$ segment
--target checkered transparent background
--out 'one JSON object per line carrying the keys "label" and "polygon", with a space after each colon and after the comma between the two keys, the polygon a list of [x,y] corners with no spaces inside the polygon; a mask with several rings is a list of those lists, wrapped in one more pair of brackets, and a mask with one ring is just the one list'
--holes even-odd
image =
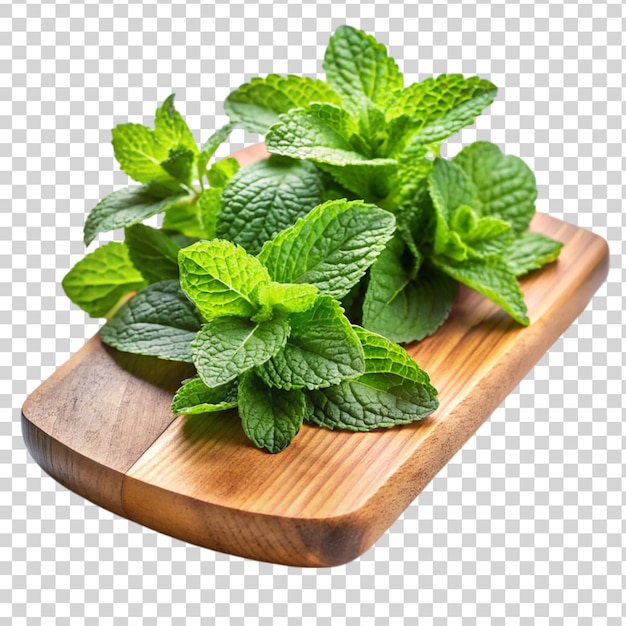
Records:
{"label": "checkered transparent background", "polygon": [[[0,427],[0,623],[76,625],[167,624],[355,625],[406,624],[435,625],[622,625],[625,619],[624,377],[624,180],[624,8],[619,0],[492,2],[273,1],[188,2],[25,2],[0,1],[0,157],[1,221],[0,274],[3,418]],[[346,22],[371,32],[388,45],[411,82],[442,72],[478,73],[500,86],[499,96],[486,115],[449,144],[448,155],[477,138],[488,139],[525,158],[537,173],[541,211],[590,229],[609,240],[612,254],[610,277],[588,307],[486,423],[368,553],[348,565],[332,569],[304,570],[254,562],[187,545],[112,515],[55,484],[27,455],[20,435],[20,408],[25,398],[96,331],[99,324],[71,306],[59,285],[68,269],[83,256],[82,227],[86,212],[104,195],[127,184],[113,158],[109,130],[121,121],[150,122],[156,105],[172,92],[199,141],[226,120],[221,104],[231,89],[254,76],[271,72],[321,75],[321,57],[331,31]],[[230,150],[257,141],[241,131],[233,134]]]}

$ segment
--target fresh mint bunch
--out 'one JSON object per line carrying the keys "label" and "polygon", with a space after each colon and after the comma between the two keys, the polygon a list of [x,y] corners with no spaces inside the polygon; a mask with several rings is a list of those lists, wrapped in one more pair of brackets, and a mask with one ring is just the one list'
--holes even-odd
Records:
{"label": "fresh mint bunch", "polygon": [[[367,375],[378,372],[367,366],[363,340],[345,316],[337,298],[346,295],[361,278],[393,234],[395,226],[393,215],[373,205],[337,200],[320,205],[264,245],[258,256],[251,255],[238,245],[226,240],[199,241],[179,251],[180,285],[204,322],[190,345],[191,357],[199,377],[185,382],[173,399],[172,410],[177,413],[209,412],[238,406],[244,431],[257,446],[277,453],[290,443],[305,419],[313,418],[315,411],[311,391],[337,387],[347,381],[369,388]],[[403,365],[396,366],[400,378],[374,385],[370,394],[387,394],[377,400],[383,405],[402,383],[408,354]],[[434,408],[433,391],[430,387],[414,396],[414,420]],[[329,413],[326,425],[343,426],[341,415],[349,408],[335,400],[341,411]],[[114,320],[126,318],[134,300],[149,291],[145,290],[126,305],[108,325],[118,335]],[[411,400],[398,390],[397,406],[408,406]],[[139,336],[125,347],[131,351],[140,345],[142,331],[137,328]],[[389,410],[399,421],[405,418],[398,407]],[[413,381],[426,389],[427,381],[420,378]],[[367,353],[368,360],[380,356]],[[384,419],[379,425],[392,425]],[[112,339],[104,332],[105,341]]]}
{"label": "fresh mint bunch", "polygon": [[[198,147],[188,126],[174,106],[174,96],[170,95],[156,112],[153,129],[133,123],[119,125],[112,130],[114,152],[122,170],[142,185],[123,188],[105,197],[90,211],[84,226],[84,241],[87,246],[101,233],[121,229],[125,229],[125,242],[110,242],[91,252],[72,269],[62,281],[65,292],[72,301],[96,318],[108,315],[123,297],[154,282],[178,278],[177,250],[200,238],[215,237],[222,191],[239,168],[236,159],[227,158],[208,165],[220,144],[226,140],[232,129],[232,124],[226,125],[211,136],[202,147]],[[141,223],[160,213],[165,213],[161,229],[154,229]]]}
{"label": "fresh mint bunch", "polygon": [[326,82],[296,76],[256,78],[231,93],[224,105],[233,122],[253,132],[265,133],[269,152],[312,163],[353,194],[395,213],[399,229],[364,280],[345,300],[353,320],[361,320],[364,326],[397,342],[408,342],[429,336],[447,319],[460,283],[470,286],[500,306],[522,325],[530,323],[517,277],[557,258],[562,244],[544,236],[527,230],[535,210],[536,186],[534,175],[520,158],[504,155],[496,145],[484,141],[470,145],[451,161],[439,157],[442,142],[469,124],[494,100],[498,89],[490,82],[478,77],[444,75],[405,87],[402,74],[384,46],[368,34],[348,26],[342,26],[331,36],[324,59]]}
{"label": "fresh mint bunch", "polygon": [[410,193],[418,179],[424,178],[432,165],[432,155],[438,155],[441,142],[468,124],[496,97],[497,89],[493,84],[477,77],[464,78],[460,75],[444,75],[405,87],[402,73],[383,45],[363,32],[348,26],[341,26],[330,39],[324,60],[326,82],[297,76],[256,78],[231,93],[224,104],[232,121],[252,132],[266,133],[266,144],[271,153],[314,162],[347,189],[365,199],[393,209]]}

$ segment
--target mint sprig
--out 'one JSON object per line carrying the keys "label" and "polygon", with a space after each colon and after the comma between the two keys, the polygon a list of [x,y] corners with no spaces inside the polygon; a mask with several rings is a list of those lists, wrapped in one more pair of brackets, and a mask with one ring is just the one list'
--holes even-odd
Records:
{"label": "mint sprig", "polygon": [[[442,142],[471,123],[496,97],[497,87],[481,77],[443,74],[405,87],[403,76],[384,46],[366,33],[344,25],[331,36],[324,59],[327,83],[340,100],[302,98],[287,111],[275,108],[269,117],[260,113],[256,131],[265,132],[269,152],[314,163],[350,192],[397,215],[398,237],[379,258],[369,274],[366,289],[361,289],[363,325],[406,343],[420,339],[435,331],[445,320],[455,295],[454,283],[462,283],[482,293],[504,309],[521,325],[530,323],[516,277],[557,258],[561,245],[545,237],[531,239],[525,234],[535,210],[536,185],[533,173],[520,158],[503,154],[497,145],[479,141],[465,148],[451,161],[439,157]],[[235,101],[251,88],[246,84],[229,96]],[[229,110],[233,124],[243,123],[237,110]],[[265,79],[254,78],[255,89],[260,91]],[[352,301],[350,310],[358,310],[358,301]],[[273,122],[264,128],[263,119]]]}

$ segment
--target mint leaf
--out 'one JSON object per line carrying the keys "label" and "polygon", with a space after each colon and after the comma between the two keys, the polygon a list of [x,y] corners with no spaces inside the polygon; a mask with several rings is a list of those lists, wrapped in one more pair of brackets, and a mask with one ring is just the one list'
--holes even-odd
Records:
{"label": "mint leaf", "polygon": [[154,134],[159,143],[167,149],[187,150],[191,151],[194,156],[198,153],[198,147],[193,136],[186,123],[180,114],[175,108],[174,103],[175,94],[171,94],[156,111],[155,118],[155,127]]}
{"label": "mint leaf", "polygon": [[258,369],[259,374],[268,385],[284,389],[305,388],[311,389],[333,385],[346,378],[357,376],[363,371],[363,350],[357,337],[338,302],[329,296],[319,296],[312,308],[300,313],[295,313],[290,316],[291,334],[283,350]]}
{"label": "mint leaf", "polygon": [[172,401],[171,410],[174,414],[184,414],[191,415],[215,412],[236,408],[238,403],[238,396],[237,383],[233,382],[213,388],[207,387],[200,378],[194,378],[183,382],[182,386],[177,391]]}
{"label": "mint leaf", "polygon": [[497,88],[489,81],[475,77],[466,78],[459,74],[443,74],[436,78],[430,78],[420,83],[415,83],[396,94],[385,110],[388,122],[404,115],[413,121],[405,125],[404,145],[411,143],[428,144],[439,143],[473,122],[476,116],[496,98]]}
{"label": "mint leaf", "polygon": [[540,268],[545,264],[554,261],[559,255],[563,244],[540,233],[527,231],[523,233],[515,240],[510,244],[503,255],[503,259],[506,263],[510,271],[516,276],[521,276],[532,270]]}
{"label": "mint leaf", "polygon": [[526,314],[527,310],[520,287],[514,275],[508,268],[505,261],[495,257],[489,257],[485,259],[471,259],[461,262],[456,262],[435,256],[432,260],[438,268],[456,280],[479,292],[495,303],[507,312],[519,323],[525,326],[529,324],[529,320]]}
{"label": "mint leaf", "polygon": [[394,159],[376,158],[361,153],[367,144],[366,140],[359,136],[357,124],[346,111],[329,104],[312,104],[306,109],[296,109],[280,117],[280,122],[272,127],[266,137],[266,146],[271,153],[311,161],[320,165],[334,177],[343,186],[367,199],[383,197],[389,192],[388,180],[394,173],[398,164]]}
{"label": "mint leaf", "polygon": [[[427,373],[419,367],[413,358],[409,355],[405,349],[381,335],[371,332],[358,326],[352,326],[363,347],[365,358],[365,374],[392,374],[407,380],[425,385],[430,385],[430,379]],[[436,396],[436,391],[432,390]]]}
{"label": "mint leaf", "polygon": [[198,178],[201,179],[204,175],[209,161],[219,147],[229,136],[235,124],[228,123],[211,135],[203,145],[201,150],[197,158],[197,168]]}
{"label": "mint leaf", "polygon": [[154,195],[151,186],[145,185],[138,187],[128,187],[111,193],[102,200],[92,209],[87,218],[84,227],[84,239],[85,245],[89,245],[99,233],[107,232],[139,223],[170,208],[179,202],[186,203],[188,196],[181,193],[164,197]]}
{"label": "mint leaf", "polygon": [[225,187],[240,168],[240,166],[237,160],[231,157],[227,157],[213,164],[207,172],[207,178],[211,187],[220,188]]}
{"label": "mint leaf", "polygon": [[344,381],[337,386],[306,392],[313,406],[313,411],[308,420],[332,430],[336,428],[353,431],[368,431],[378,428],[410,423],[426,417],[438,407],[437,392],[430,383],[428,376],[403,349],[382,337],[355,327],[356,332],[363,345],[365,360],[365,373],[353,380]]}
{"label": "mint leaf", "polygon": [[[359,152],[350,141],[358,134],[358,125],[348,112],[338,106],[329,104],[313,104],[306,108],[299,108],[279,116],[279,121],[269,131],[266,138],[267,149],[272,153],[299,159],[305,159],[320,163],[342,166],[361,163],[370,159]],[[359,145],[363,144],[364,139],[360,139]]]}
{"label": "mint leaf", "polygon": [[465,148],[454,157],[453,162],[463,170],[472,183],[480,203],[481,215],[494,217],[509,222],[516,234],[526,230],[535,211],[535,202],[537,195],[535,176],[523,160],[517,157],[503,154],[497,145],[487,142],[475,142]]}
{"label": "mint leaf", "polygon": [[285,113],[294,108],[306,106],[313,102],[326,102],[334,104],[340,104],[340,97],[329,85],[322,81],[309,78],[291,75],[284,77],[275,74],[271,74],[264,78],[259,77],[253,78],[251,82],[243,85],[229,95],[224,103],[224,107],[231,120],[250,132],[265,134],[271,125],[277,123],[279,114]]}
{"label": "mint leaf", "polygon": [[146,183],[154,181],[172,188],[173,192],[178,186],[160,164],[169,157],[169,148],[159,143],[152,130],[140,124],[128,123],[116,126],[112,132],[112,142],[115,156],[124,172],[138,182]]}
{"label": "mint leaf", "polygon": [[439,157],[434,163],[428,179],[429,190],[434,206],[447,225],[449,225],[455,212],[463,205],[469,206],[480,213],[481,203],[478,197],[478,190],[463,169],[454,162]]}
{"label": "mint leaf", "polygon": [[342,199],[328,202],[317,207],[290,227],[281,232],[263,246],[258,258],[266,267],[273,280],[284,283],[308,283],[316,286],[321,293],[341,299],[358,282],[392,236],[395,228],[395,220],[392,214],[375,206],[357,201],[350,202]]}
{"label": "mint leaf", "polygon": [[139,292],[119,309],[115,315],[104,325],[100,332],[101,339],[104,343],[125,352],[154,356],[169,360],[191,362],[192,358],[190,345],[201,326],[201,320],[194,306],[181,291],[178,280],[168,280],[152,284]]}
{"label": "mint leaf", "polygon": [[288,313],[301,312],[308,310],[313,306],[317,299],[318,291],[315,286],[307,284],[288,284],[273,282],[260,284],[256,297],[260,306],[272,311],[276,310]]}
{"label": "mint leaf", "polygon": [[63,289],[70,300],[93,317],[104,317],[110,312],[123,296],[146,285],[144,278],[133,265],[130,259],[126,245],[118,242],[111,242],[98,248],[79,261],[68,273],[64,278],[62,282]]}
{"label": "mint leaf", "polygon": [[447,318],[457,293],[457,283],[429,264],[416,265],[416,259],[399,237],[395,237],[388,244],[371,268],[369,281],[363,304],[362,322],[364,327],[397,343],[407,343],[421,339],[433,333]]}
{"label": "mint leaf", "polygon": [[209,320],[198,333],[191,345],[193,360],[200,377],[207,386],[214,387],[230,382],[249,369],[262,364],[280,351],[284,346],[290,331],[290,326],[286,319],[277,317],[271,320],[258,323],[242,318],[229,316]]}
{"label": "mint leaf", "polygon": [[133,264],[137,268],[148,283],[153,283],[170,279],[179,279],[178,256],[179,247],[164,231],[141,224],[136,224],[125,229],[125,243],[128,248],[130,258]]}
{"label": "mint leaf", "polygon": [[288,391],[267,387],[260,378],[253,373],[248,373],[241,378],[239,385],[239,410],[244,431],[247,436],[257,447],[266,449],[273,454],[279,452],[288,446],[300,429],[305,418],[309,413],[309,406],[303,392],[296,390]]}
{"label": "mint leaf", "polygon": [[217,218],[221,205],[222,189],[208,188],[203,191],[200,196],[189,201],[180,201],[168,207],[163,219],[162,228],[166,230],[176,231],[186,236],[198,239],[211,239],[215,237]]}
{"label": "mint leaf", "polygon": [[501,254],[512,238],[511,225],[507,222],[497,218],[489,217],[479,217],[475,211],[466,205],[462,205],[451,217],[450,226],[459,236],[466,248],[468,257],[485,257]]}
{"label": "mint leaf", "polygon": [[293,223],[323,201],[324,189],[322,174],[313,164],[274,156],[241,169],[231,180],[222,195],[222,206],[217,224],[217,236],[239,243],[252,254],[257,254],[265,243],[277,233]]}
{"label": "mint leaf", "polygon": [[331,37],[325,54],[323,66],[326,72],[327,82],[341,95],[344,105],[356,114],[361,111],[367,101],[384,108],[396,90],[403,89],[403,77],[394,60],[388,56],[385,46],[379,43],[371,36],[350,26],[344,25],[339,27]]}
{"label": "mint leaf", "polygon": [[194,152],[188,149],[176,149],[170,151],[168,158],[160,163],[161,166],[170,176],[186,186],[190,186],[194,173],[195,156]]}
{"label": "mint leaf", "polygon": [[204,318],[208,320],[217,317],[234,315],[244,317],[253,317],[258,307],[252,296],[260,284],[270,282],[270,278],[266,269],[257,258],[247,254],[242,248],[228,241],[216,239],[211,241],[200,241],[179,251],[180,280],[182,289],[196,305]]}

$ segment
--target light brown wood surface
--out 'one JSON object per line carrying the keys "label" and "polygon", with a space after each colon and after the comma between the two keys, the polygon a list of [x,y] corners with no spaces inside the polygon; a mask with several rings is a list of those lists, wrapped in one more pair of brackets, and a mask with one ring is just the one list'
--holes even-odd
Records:
{"label": "light brown wood surface", "polygon": [[[370,547],[497,407],[584,308],[609,271],[607,242],[591,233],[538,213],[531,227],[565,243],[559,260],[524,278],[522,284],[532,325],[523,328],[481,295],[462,287],[449,319],[433,336],[407,348],[439,390],[441,405],[434,414],[415,424],[367,433],[333,432],[306,424],[288,449],[274,456],[257,449],[245,438],[236,411],[200,416],[174,417],[169,410],[172,395],[182,379],[190,376],[190,366],[122,353],[101,344],[98,334],[29,397],[23,408],[23,435],[31,454],[44,470],[67,487],[111,511],[159,531],[202,546],[255,559],[300,566],[326,567],[351,561]],[[245,163],[264,155],[262,146],[236,155]]]}

